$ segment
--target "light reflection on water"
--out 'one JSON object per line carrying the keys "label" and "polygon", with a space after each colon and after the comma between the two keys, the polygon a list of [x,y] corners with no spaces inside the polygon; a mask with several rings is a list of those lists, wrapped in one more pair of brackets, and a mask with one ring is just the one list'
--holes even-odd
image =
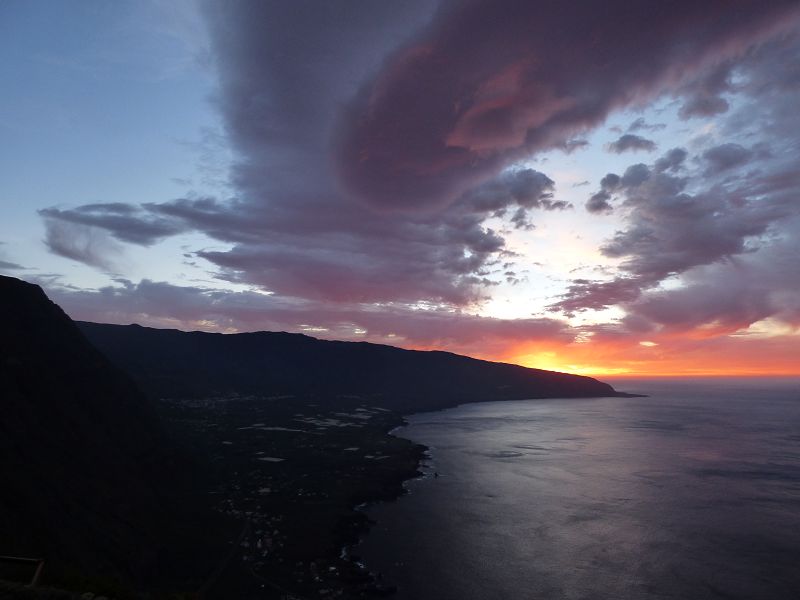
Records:
{"label": "light reflection on water", "polygon": [[432,447],[433,467],[441,476],[411,482],[411,495],[369,510],[377,524],[359,549],[370,567],[383,572],[387,580],[400,584],[397,600],[545,599],[760,598],[775,600],[800,598],[800,382],[796,380],[714,380],[684,381],[625,381],[614,384],[621,390],[650,394],[649,398],[525,401],[466,405],[443,412],[415,415],[399,434]]}

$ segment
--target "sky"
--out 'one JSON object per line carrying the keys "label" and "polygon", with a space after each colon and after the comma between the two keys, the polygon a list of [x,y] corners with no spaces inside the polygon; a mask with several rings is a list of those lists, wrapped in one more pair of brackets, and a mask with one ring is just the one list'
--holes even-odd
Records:
{"label": "sky", "polygon": [[6,0],[0,6],[0,272],[38,283],[73,319],[221,332],[284,330],[330,339],[362,340],[422,349],[440,349],[528,366],[593,375],[800,375],[800,6],[796,1],[712,0],[567,0],[230,1],[57,2]]}

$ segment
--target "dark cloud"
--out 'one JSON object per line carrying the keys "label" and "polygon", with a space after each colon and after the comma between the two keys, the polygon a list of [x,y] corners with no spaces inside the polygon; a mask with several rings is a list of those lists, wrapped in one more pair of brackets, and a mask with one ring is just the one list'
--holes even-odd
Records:
{"label": "dark cloud", "polygon": [[610,202],[614,194],[620,187],[621,178],[617,174],[609,173],[601,179],[600,186],[600,190],[591,196],[587,202],[586,207],[587,211],[591,213],[609,213],[613,211],[613,207]]}
{"label": "dark cloud", "polygon": [[478,212],[492,212],[497,213],[515,207],[525,209],[563,210],[569,205],[565,202],[553,200],[554,182],[543,173],[530,169],[522,169],[514,171],[507,172],[488,182],[469,191],[461,200]]}
{"label": "dark cloud", "polygon": [[108,233],[102,229],[78,223],[74,223],[51,218],[45,218],[45,244],[49,251],[57,255],[108,271],[115,271],[117,259],[122,255],[122,247],[109,237]]}
{"label": "dark cloud", "polygon": [[586,204],[586,208],[588,212],[598,214],[603,213],[607,214],[613,212],[613,207],[611,203],[612,195],[605,191],[601,190],[590,197]]}
{"label": "dark cloud", "polygon": [[[234,245],[231,250],[197,253],[220,268],[221,278],[257,285],[272,292],[340,302],[358,301],[391,302],[426,301],[464,305],[485,296],[486,268],[505,247],[502,236],[482,224],[488,217],[503,217],[517,227],[530,226],[528,211],[562,209],[566,204],[553,198],[553,182],[543,174],[527,169],[504,173],[467,192],[452,207],[423,214],[402,216],[377,213],[340,192],[330,172],[329,142],[337,109],[356,93],[358,82],[380,66],[381,58],[427,20],[433,8],[421,2],[388,5],[363,1],[349,6],[298,2],[289,4],[245,3],[209,6],[211,28],[221,79],[221,107],[235,149],[239,152],[232,177],[240,199],[225,203],[211,199],[183,200],[147,207],[150,211]],[[290,69],[284,56],[292,56]]]}
{"label": "dark cloud", "polygon": [[703,157],[707,165],[705,171],[706,175],[716,175],[733,168],[741,166],[748,162],[753,155],[752,151],[736,143],[728,143],[716,146],[704,152]]}
{"label": "dark cloud", "polygon": [[687,120],[694,117],[709,117],[726,112],[729,108],[729,103],[722,95],[733,90],[730,81],[732,72],[733,62],[727,61],[685,86],[679,93],[686,99],[678,112],[681,119]]}
{"label": "dark cloud", "polygon": [[496,217],[505,216],[509,211],[513,211],[510,221],[516,228],[531,229],[535,227],[530,219],[530,210],[537,209],[551,211],[573,208],[568,202],[553,199],[555,184],[549,177],[532,169],[522,169],[504,173],[492,180],[474,188],[464,195],[455,206],[459,207],[463,204],[479,213],[491,214]]}
{"label": "dark cloud", "polygon": [[694,117],[707,117],[726,112],[729,107],[728,101],[720,97],[716,96],[697,95],[691,98],[683,105],[680,111],[680,116],[684,119],[688,119]]}
{"label": "dark cloud", "polygon": [[627,168],[622,177],[620,178],[613,174],[607,175],[601,183],[608,182],[606,185],[615,185],[615,189],[621,189],[634,190],[650,179],[651,172],[648,166],[642,163],[637,163]]}
{"label": "dark cloud", "polygon": [[558,210],[568,205],[552,198],[552,181],[537,171],[524,170],[507,174],[487,184],[436,216],[422,215],[403,217],[366,212],[359,206],[344,204],[320,205],[307,214],[279,204],[260,206],[240,201],[224,203],[211,199],[185,199],[157,205],[147,205],[146,209],[164,219],[172,219],[177,229],[202,231],[218,240],[234,244],[230,250],[196,253],[221,268],[221,276],[234,281],[254,284],[270,291],[288,294],[307,293],[316,298],[327,296],[333,301],[357,298],[385,301],[429,300],[466,304],[480,297],[479,287],[489,282],[480,274],[504,249],[504,239],[497,233],[481,224],[487,217],[505,215],[512,224],[526,226],[529,210]]}
{"label": "dark cloud", "polygon": [[[370,2],[341,5],[298,2],[208,4],[207,9],[220,85],[219,103],[235,156],[231,179],[237,198],[229,200],[197,197],[131,207],[127,205],[88,205],[69,210],[49,209],[41,213],[48,221],[78,224],[107,231],[117,240],[147,245],[177,232],[197,231],[233,246],[229,250],[201,251],[195,255],[213,263],[222,279],[258,286],[272,292],[340,302],[356,301],[397,302],[421,301],[465,305],[485,297],[485,288],[495,283],[487,269],[504,251],[504,237],[483,223],[490,218],[500,218],[514,228],[532,228],[532,211],[567,209],[568,203],[554,198],[554,184],[545,174],[529,169],[511,169],[472,187],[448,207],[417,214],[392,215],[370,209],[341,191],[330,169],[330,137],[337,112],[356,92],[358,83],[381,66],[381,59],[426,22],[434,8],[423,2],[385,4]],[[583,144],[581,140],[571,140],[568,145]]]}
{"label": "dark cloud", "polygon": [[303,252],[298,252],[292,245],[281,247],[277,245],[240,245],[226,252],[201,251],[196,254],[221,268],[221,277],[236,282],[254,284],[265,289],[283,294],[322,301],[339,302],[412,302],[424,299],[430,302],[440,302],[461,305],[470,303],[478,298],[478,287],[489,282],[473,274],[484,261],[484,255],[493,253],[502,246],[502,239],[476,231],[472,246],[476,254],[466,258],[461,251],[462,246],[441,246],[441,273],[429,262],[414,262],[412,257],[427,251],[411,247],[406,250],[407,261],[378,250],[372,257],[360,251],[348,251],[347,242],[337,247],[334,239],[324,244],[311,243]]}
{"label": "dark cloud", "polygon": [[643,117],[639,117],[632,122],[629,126],[627,132],[645,131],[654,132],[662,130],[666,128],[666,124],[662,123],[657,123],[653,124],[647,123]]}
{"label": "dark cloud", "polygon": [[615,191],[619,188],[621,183],[621,179],[617,174],[609,173],[601,179],[600,185],[602,190],[611,192]]}
{"label": "dark cloud", "polygon": [[601,123],[611,110],[646,99],[698,76],[703,68],[742,54],[756,41],[791,22],[786,17],[797,10],[796,2],[739,2],[734,11],[726,1],[696,2],[573,2],[569,11],[562,2],[486,1],[448,4],[425,32],[393,54],[377,76],[364,86],[342,120],[336,147],[339,172],[347,187],[367,203],[385,210],[405,211],[448,204],[519,157],[559,146],[578,133]]}
{"label": "dark cloud", "polygon": [[583,139],[574,139],[572,140],[568,140],[561,144],[556,144],[556,148],[563,151],[567,154],[571,154],[576,151],[585,148],[591,144],[587,140]]}
{"label": "dark cloud", "polygon": [[488,217],[505,217],[518,228],[529,225],[529,210],[563,210],[568,204],[552,197],[553,182],[542,173],[527,169],[504,174],[467,194],[457,203],[433,216],[425,214],[400,217],[366,211],[361,206],[344,203],[318,204],[308,213],[299,213],[293,206],[267,205],[261,207],[245,202],[222,203],[209,199],[183,200],[147,207],[159,215],[176,220],[180,227],[202,231],[219,240],[236,244],[228,251],[202,252],[196,254],[221,268],[223,277],[237,282],[251,283],[275,292],[341,301],[347,300],[398,301],[423,300],[465,304],[480,298],[480,287],[490,282],[481,274],[504,250],[504,238],[482,223]]}
{"label": "dark cloud", "polygon": [[683,166],[688,154],[687,150],[680,148],[674,148],[670,150],[663,156],[656,160],[654,167],[655,171],[660,172],[668,171],[673,172],[679,171]]}
{"label": "dark cloud", "polygon": [[739,206],[732,204],[725,190],[712,189],[693,195],[684,192],[686,181],[673,176],[652,173],[651,177],[637,185],[625,188],[625,202],[631,211],[627,229],[618,233],[601,248],[602,254],[614,258],[626,258],[621,268],[646,286],[654,284],[669,276],[681,273],[694,266],[705,264],[748,250],[747,239],[764,233],[771,222],[784,213],[778,208],[750,204]]}
{"label": "dark cloud", "polygon": [[793,233],[757,252],[746,254],[720,264],[702,267],[689,272],[684,277],[685,285],[679,289],[656,291],[644,295],[629,307],[630,312],[667,331],[681,331],[705,329],[707,333],[720,334],[733,333],[765,319],[774,318],[792,328],[800,327],[800,263],[796,259],[800,250],[800,220],[794,219],[784,224],[783,231]]}
{"label": "dark cloud", "polygon": [[636,279],[619,277],[610,281],[601,281],[582,279],[573,280],[564,295],[564,299],[553,305],[550,309],[560,311],[571,317],[577,312],[589,309],[601,310],[611,306],[627,303],[636,299],[640,295],[641,285]]}
{"label": "dark cloud", "polygon": [[[73,209],[48,208],[38,211],[45,220],[52,223],[59,221],[63,223],[87,226],[106,230],[119,240],[144,246],[148,246],[166,238],[180,233],[182,229],[175,221],[158,217],[141,207],[122,203],[102,203],[83,205]],[[67,231],[63,226],[60,231]]]}
{"label": "dark cloud", "polygon": [[626,151],[633,150],[633,151],[642,150],[650,152],[656,150],[656,145],[654,141],[642,137],[634,134],[625,134],[607,145],[607,150],[614,153],[619,154]]}

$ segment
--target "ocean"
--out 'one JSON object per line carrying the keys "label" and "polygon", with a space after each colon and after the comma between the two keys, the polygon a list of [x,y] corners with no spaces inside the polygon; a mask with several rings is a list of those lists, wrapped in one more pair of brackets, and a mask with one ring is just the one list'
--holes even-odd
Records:
{"label": "ocean", "polygon": [[617,390],[649,395],[643,398],[551,399],[470,404],[439,412],[416,414],[395,434],[431,447],[425,476],[407,483],[409,493],[393,502],[375,505],[367,511],[376,524],[356,550],[370,568],[383,574],[384,582],[398,585],[397,600],[724,599],[797,600],[800,596],[800,379],[614,380]]}

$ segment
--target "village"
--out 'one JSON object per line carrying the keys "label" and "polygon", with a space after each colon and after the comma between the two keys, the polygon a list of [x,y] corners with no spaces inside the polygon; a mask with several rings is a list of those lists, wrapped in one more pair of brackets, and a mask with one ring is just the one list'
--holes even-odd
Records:
{"label": "village", "polygon": [[388,433],[403,423],[402,417],[387,409],[370,406],[367,399],[353,396],[337,397],[333,403],[317,397],[274,396],[268,397],[231,394],[202,398],[162,400],[159,405],[165,419],[212,465],[211,489],[207,490],[214,507],[242,529],[232,545],[230,556],[210,585],[233,590],[245,597],[282,598],[366,598],[390,595],[393,589],[359,560],[355,546],[371,525],[366,515],[357,508],[371,502],[391,500],[403,493],[403,481],[419,475],[418,467],[426,449]]}

